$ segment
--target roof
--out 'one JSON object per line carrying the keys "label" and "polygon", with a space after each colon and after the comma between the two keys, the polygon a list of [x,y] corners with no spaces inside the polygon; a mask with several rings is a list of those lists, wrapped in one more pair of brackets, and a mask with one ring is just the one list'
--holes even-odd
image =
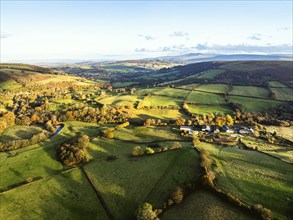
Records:
{"label": "roof", "polygon": [[194,128],[191,126],[180,126],[180,129],[192,130]]}

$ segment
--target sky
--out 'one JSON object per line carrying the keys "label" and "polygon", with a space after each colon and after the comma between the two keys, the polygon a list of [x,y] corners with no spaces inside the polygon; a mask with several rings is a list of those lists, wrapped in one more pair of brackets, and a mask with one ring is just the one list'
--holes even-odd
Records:
{"label": "sky", "polygon": [[232,54],[244,53],[259,54],[292,54],[292,1],[255,1],[249,0],[239,1],[55,1],[23,1],[1,0],[1,62],[35,60],[88,60],[111,59],[131,59],[190,53],[209,53]]}

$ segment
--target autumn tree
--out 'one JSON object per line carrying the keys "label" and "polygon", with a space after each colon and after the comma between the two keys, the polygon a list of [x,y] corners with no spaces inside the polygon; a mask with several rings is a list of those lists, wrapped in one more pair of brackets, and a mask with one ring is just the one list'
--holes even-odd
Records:
{"label": "autumn tree", "polygon": [[171,198],[172,199],[174,200],[176,204],[178,204],[182,202],[184,197],[184,193],[182,188],[178,187],[176,187],[175,191],[172,193]]}
{"label": "autumn tree", "polygon": [[136,214],[137,220],[153,220],[157,218],[157,214],[156,211],[153,210],[153,206],[151,204],[147,203],[144,203],[140,205],[138,209]]}

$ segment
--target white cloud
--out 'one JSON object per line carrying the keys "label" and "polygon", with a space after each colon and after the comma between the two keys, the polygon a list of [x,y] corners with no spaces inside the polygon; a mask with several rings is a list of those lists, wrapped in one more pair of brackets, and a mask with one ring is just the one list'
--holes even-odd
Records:
{"label": "white cloud", "polygon": [[0,35],[1,40],[2,39],[3,39],[7,38],[11,36],[10,34],[2,33]]}
{"label": "white cloud", "polygon": [[142,37],[147,40],[155,40],[155,38],[153,36],[149,35],[145,35],[139,34],[138,37]]}
{"label": "white cloud", "polygon": [[254,34],[248,37],[248,39],[253,40],[260,41],[262,36],[261,34],[257,33],[255,34]]}
{"label": "white cloud", "polygon": [[168,36],[172,37],[188,37],[189,35],[189,33],[188,32],[176,31],[174,32]]}

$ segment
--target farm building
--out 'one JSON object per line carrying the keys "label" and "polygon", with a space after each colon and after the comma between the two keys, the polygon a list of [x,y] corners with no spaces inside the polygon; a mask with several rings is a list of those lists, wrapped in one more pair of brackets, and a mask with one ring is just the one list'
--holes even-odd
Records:
{"label": "farm building", "polygon": [[209,132],[211,131],[211,127],[208,125],[203,125],[202,127],[202,131]]}
{"label": "farm building", "polygon": [[194,131],[192,126],[180,126],[180,131],[188,132],[188,134],[194,134],[192,133],[198,134],[198,131]]}
{"label": "farm building", "polygon": [[230,133],[234,133],[234,131],[227,126],[225,124],[222,128],[222,131],[225,132]]}

